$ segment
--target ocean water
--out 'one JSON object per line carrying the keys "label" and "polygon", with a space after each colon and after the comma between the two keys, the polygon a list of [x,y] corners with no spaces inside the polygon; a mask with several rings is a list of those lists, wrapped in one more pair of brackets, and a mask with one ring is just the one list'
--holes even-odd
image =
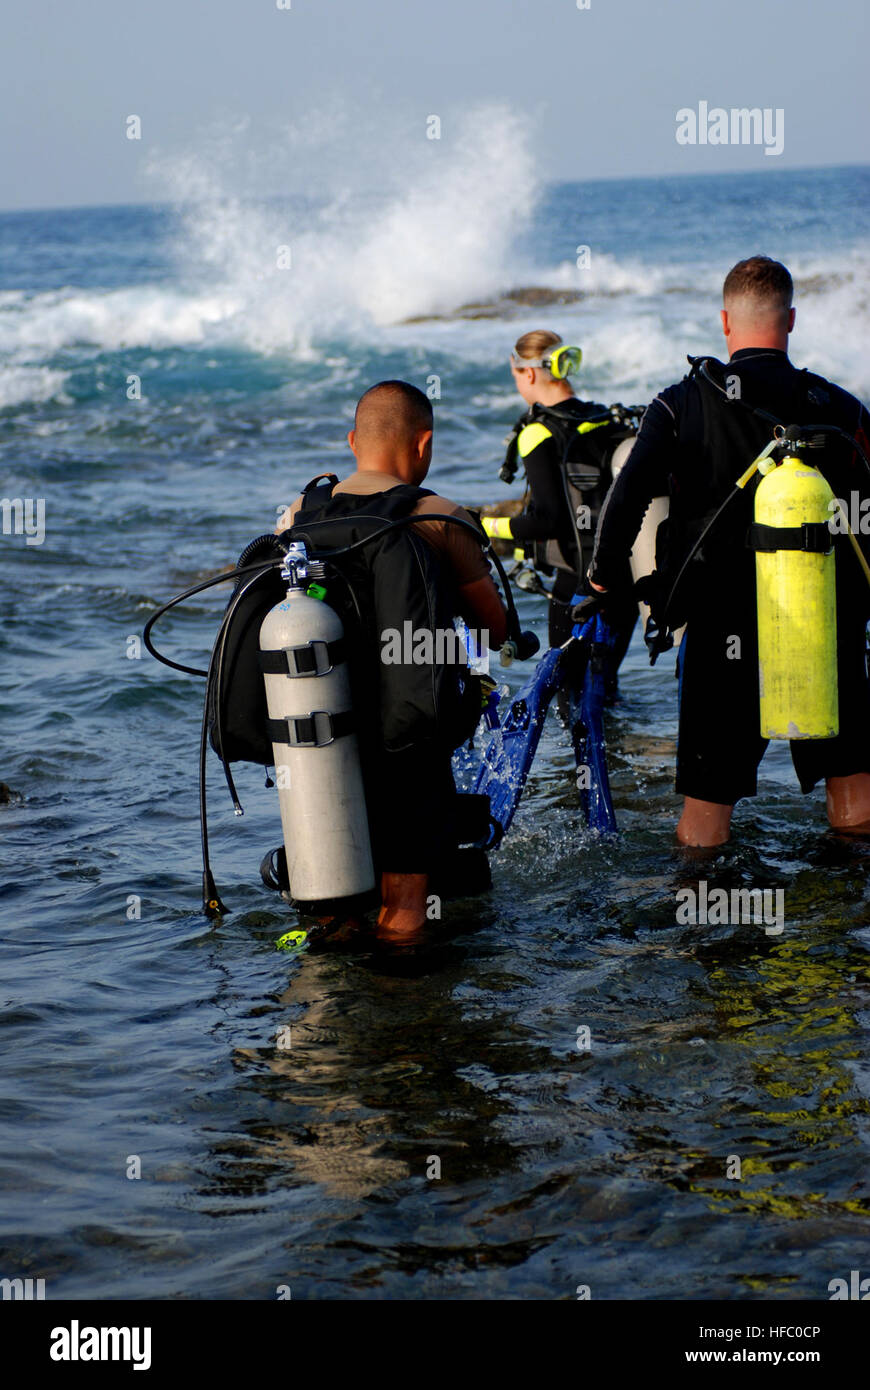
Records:
{"label": "ocean water", "polygon": [[[827,833],[822,796],[801,798],[782,748],[767,754],[758,799],[738,809],[735,840],[703,872],[711,883],[784,890],[786,930],[676,923],[675,892],[699,874],[673,850],[674,663],[649,668],[638,633],[622,673],[622,700],[607,722],[619,841],[600,842],[580,824],[567,737],[551,714],[525,798],[485,898],[452,906],[442,935],[410,959],[373,953],[285,956],[273,944],[295,919],[258,881],[258,859],[280,837],[276,798],[249,767],[237,777],[247,815],[237,820],[211,760],[212,863],[230,914],[214,926],[200,916],[196,779],[202,684],[137,655],[136,637],[158,603],[230,562],[316,471],[348,468],[345,438],[357,395],[376,380],[398,375],[439,390],[432,485],[463,502],[500,499],[502,440],[519,411],[505,360],[519,332],[548,325],[585,348],[580,395],[635,404],[683,374],[686,352],[719,351],[717,296],[726,269],[757,250],[786,259],[798,285],[793,358],[869,398],[870,170],[864,168],[539,186],[528,149],[493,132],[385,190],[254,202],[236,195],[214,168],[168,169],[156,204],[0,215],[0,439],[5,497],[44,500],[45,537],[0,536],[2,779],[10,797],[0,808],[0,1277],[45,1277],[47,1297],[273,1298],[282,1284],[297,1298],[571,1298],[582,1284],[597,1298],[819,1298],[867,1252],[870,1094],[868,848]],[[160,643],[180,659],[203,663],[225,598],[221,589],[199,596],[165,624]],[[521,616],[544,635],[542,602],[522,595]]]}

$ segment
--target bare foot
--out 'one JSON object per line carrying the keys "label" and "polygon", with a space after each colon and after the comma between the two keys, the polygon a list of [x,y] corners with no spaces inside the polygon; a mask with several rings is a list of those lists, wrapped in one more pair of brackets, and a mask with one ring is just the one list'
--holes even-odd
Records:
{"label": "bare foot", "polygon": [[426,919],[413,909],[389,908],[383,906],[379,914],[375,933],[377,940],[404,945],[416,944],[423,940],[425,935]]}
{"label": "bare foot", "polygon": [[316,940],[338,945],[351,944],[368,930],[368,923],[360,917],[352,917],[344,918],[337,916],[317,918]]}

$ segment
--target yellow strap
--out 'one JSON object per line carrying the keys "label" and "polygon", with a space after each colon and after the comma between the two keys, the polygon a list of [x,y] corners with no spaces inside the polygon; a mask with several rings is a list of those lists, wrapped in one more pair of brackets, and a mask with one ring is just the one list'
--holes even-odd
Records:
{"label": "yellow strap", "polygon": [[608,425],[612,423],[611,419],[607,419],[598,421],[584,421],[577,426],[578,432],[582,434],[590,432],[594,430]]}
{"label": "yellow strap", "polygon": [[546,439],[552,438],[552,432],[538,420],[524,427],[518,436],[517,445],[520,456],[524,458]]}

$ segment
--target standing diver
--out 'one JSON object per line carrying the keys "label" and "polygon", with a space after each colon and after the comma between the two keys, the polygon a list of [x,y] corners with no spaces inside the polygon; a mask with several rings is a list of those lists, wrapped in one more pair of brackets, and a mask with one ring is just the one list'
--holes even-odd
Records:
{"label": "standing diver", "polygon": [[[322,527],[351,526],[374,517],[417,516],[421,521],[395,534],[403,539],[412,528],[433,554],[437,591],[424,604],[424,609],[461,616],[474,631],[488,633],[490,647],[500,648],[508,633],[507,616],[469,516],[462,507],[421,487],[430,467],[433,435],[432,404],[420,390],[404,381],[386,381],[369,388],[359,400],[348,442],[358,464],[355,472],[339,483],[334,477],[317,488],[315,480],[277,522],[277,533],[324,535]],[[360,630],[365,647],[358,660],[354,705],[360,720],[359,739],[374,863],[380,878],[381,903],[377,931],[382,939],[408,943],[418,937],[426,922],[431,877],[449,847],[456,796],[450,756],[462,737],[412,737],[398,750],[384,745],[383,670],[385,632],[379,631],[374,611],[365,612],[366,598],[378,597],[362,576]],[[406,570],[395,545],[399,568],[383,572],[411,584],[422,569],[412,553]],[[469,737],[480,716],[480,692],[475,686],[476,707],[463,737]],[[454,516],[465,525],[426,519],[427,514]],[[358,551],[363,568],[369,563],[370,549]],[[423,680],[431,686],[438,673],[422,671]],[[392,601],[402,603],[402,594],[392,594]]]}
{"label": "standing diver", "polygon": [[[767,746],[760,719],[759,639],[762,609],[761,558],[774,552],[781,574],[788,574],[790,551],[797,562],[836,561],[824,638],[830,643],[829,689],[837,735],[803,734],[792,722],[774,736],[791,738],[792,759],[804,794],[825,779],[828,819],[835,830],[870,833],[870,698],[865,647],[870,598],[866,565],[834,524],[833,498],[827,507],[831,519],[783,527],[760,524],[757,504],[771,468],[766,459],[763,481],[748,467],[779,432],[781,439],[807,439],[791,451],[806,459],[790,459],[792,480],[818,479],[814,463],[837,499],[851,499],[851,515],[860,514],[859,499],[870,497],[870,417],[861,403],[836,385],[789,362],[787,347],[795,316],[792,279],[786,267],[768,257],[758,256],[737,263],[725,278],[721,321],[730,356],[727,365],[710,358],[689,359],[693,368],[681,382],[666,389],[650,405],[631,454],[602,507],[588,579],[594,590],[618,592],[623,582],[625,562],[652,497],[667,490],[671,513],[658,539],[651,608],[664,637],[685,621],[688,625],[678,658],[679,700],[676,789],[685,799],[676,837],[686,846],[711,847],[727,842],[735,802],[756,794],[758,765]],[[795,593],[791,605],[766,610],[766,622],[790,623],[798,638],[791,649],[798,660],[803,633],[809,638],[817,614]],[[810,664],[798,687],[814,679]],[[775,470],[787,482],[786,468]]]}
{"label": "standing diver", "polygon": [[[488,536],[519,541],[532,556],[536,569],[554,577],[549,606],[549,640],[551,647],[563,645],[573,632],[572,601],[581,592],[592,551],[592,539],[600,508],[611,482],[610,461],[614,446],[629,433],[618,424],[608,406],[576,398],[568,377],[580,367],[581,349],[564,345],[560,336],[549,330],[534,330],[519,337],[510,358],[510,368],[517,390],[529,408],[515,424],[501,476],[510,483],[515,475],[518,457],[524,465],[528,488],[525,509],[514,517],[481,517]],[[607,684],[610,696],[616,693],[616,673],[629,644],[637,616],[637,604],[630,595],[611,605],[608,615],[615,638]],[[560,700],[561,709],[567,714],[565,700]]]}

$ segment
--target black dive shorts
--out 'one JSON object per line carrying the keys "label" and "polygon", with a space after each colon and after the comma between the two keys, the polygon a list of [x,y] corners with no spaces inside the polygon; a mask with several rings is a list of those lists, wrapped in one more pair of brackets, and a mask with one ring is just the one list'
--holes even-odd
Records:
{"label": "black dive shorts", "polygon": [[378,873],[430,874],[456,845],[456,791],[449,752],[427,746],[383,755],[367,770],[366,791],[374,862]]}
{"label": "black dive shorts", "polygon": [[[680,704],[675,791],[682,795],[728,806],[757,793],[757,770],[768,743],[759,735],[759,692],[756,630],[753,616],[745,624],[696,619],[690,623],[679,653]],[[806,794],[824,779],[870,772],[870,685],[868,681],[864,616],[839,614],[838,621],[839,736],[831,739],[790,741],[792,760],[802,791]],[[729,643],[735,635],[741,639],[741,658],[728,658]]]}

